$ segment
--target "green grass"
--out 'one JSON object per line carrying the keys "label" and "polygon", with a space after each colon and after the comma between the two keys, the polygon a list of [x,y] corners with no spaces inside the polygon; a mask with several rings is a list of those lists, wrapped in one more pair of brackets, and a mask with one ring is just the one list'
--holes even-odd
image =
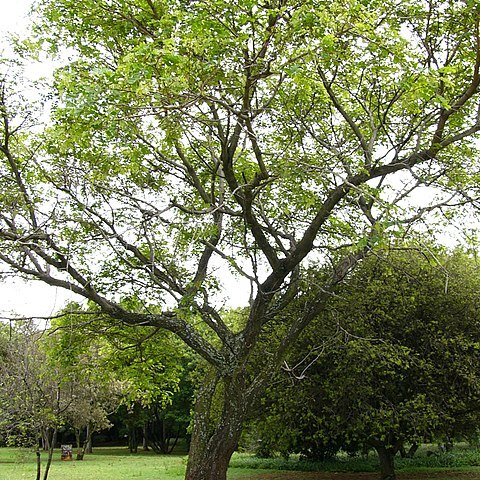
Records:
{"label": "green grass", "polygon": [[[186,455],[161,456],[150,452],[141,452],[131,455],[126,448],[96,448],[93,454],[86,456],[83,462],[74,461],[66,462],[60,460],[60,452],[56,450],[49,480],[82,480],[91,479],[114,480],[183,480],[187,459]],[[286,460],[282,458],[260,459],[248,454],[234,454],[228,476],[229,480],[248,478],[254,478],[261,473],[289,471],[364,472],[378,472],[378,460],[372,453],[368,458],[360,457],[352,458],[343,456],[324,462],[306,462],[293,458]],[[459,471],[480,472],[480,451],[472,448],[456,448],[452,453],[440,454],[433,446],[421,450],[414,459],[396,459],[397,471],[414,473],[452,470]],[[35,452],[23,449],[0,448],[0,478],[11,480],[26,480],[35,479]],[[42,469],[46,461],[46,455],[42,453]],[[433,451],[434,455],[427,455],[428,450]]]}
{"label": "green grass", "polygon": [[[74,461],[60,461],[60,451],[55,451],[53,463],[49,476],[49,480],[84,480],[88,479],[121,480],[139,479],[144,480],[183,480],[188,457],[176,455],[163,456],[148,452],[140,452],[136,454],[130,454],[126,448],[96,448],[93,454],[85,456],[84,460],[80,462]],[[36,458],[34,452],[24,449],[0,448],[0,479],[17,480],[35,479],[36,465]],[[228,479],[235,480],[247,476],[253,471],[242,468],[232,468],[229,473]],[[42,453],[42,473],[46,460],[46,454]],[[254,470],[258,473],[263,470]]]}
{"label": "green grass", "polygon": [[[83,462],[71,461],[67,462],[59,460],[60,452],[55,452],[54,459],[49,477],[50,480],[81,480],[90,479],[115,480],[140,479],[148,480],[153,479],[177,480],[183,478],[187,457],[179,456],[168,457],[142,454],[131,455],[125,450],[97,449],[94,454],[86,456]],[[33,478],[36,467],[34,453],[23,450],[0,449],[0,478],[5,478],[11,480],[29,479]],[[46,460],[46,454],[44,460],[43,465]]]}

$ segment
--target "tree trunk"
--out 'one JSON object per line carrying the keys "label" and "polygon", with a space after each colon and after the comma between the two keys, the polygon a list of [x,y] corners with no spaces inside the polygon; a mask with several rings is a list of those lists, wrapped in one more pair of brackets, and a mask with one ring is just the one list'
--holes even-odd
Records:
{"label": "tree trunk", "polygon": [[[232,455],[236,448],[239,440],[246,414],[248,402],[245,398],[245,385],[242,378],[232,378],[220,379],[217,375],[213,375],[208,378],[198,394],[195,409],[194,424],[185,480],[226,480],[227,469]],[[214,418],[217,411],[221,413]]]}
{"label": "tree trunk", "polygon": [[148,442],[148,430],[146,424],[144,424],[142,428],[142,435],[143,433],[142,443],[143,451],[149,451]]}
{"label": "tree trunk", "polygon": [[76,460],[79,461],[83,460],[83,455],[81,441],[81,429],[79,428],[75,428],[76,447],[77,449]]}
{"label": "tree trunk", "polygon": [[77,450],[77,455],[76,459],[80,461],[83,460],[86,453],[92,453],[92,429],[90,424],[88,424],[86,428],[86,432],[85,439],[83,444],[83,448],[81,450]]}
{"label": "tree trunk", "polygon": [[374,446],[377,452],[379,457],[381,473],[381,480],[396,480],[396,477],[394,467],[394,450],[385,446]]}
{"label": "tree trunk", "polygon": [[48,450],[48,436],[47,429],[42,428],[41,435],[41,442],[43,452]]}
{"label": "tree trunk", "polygon": [[168,454],[171,454],[175,448],[178,442],[180,435],[180,426],[177,430],[177,432],[175,438],[172,437],[172,441],[173,440],[169,447],[168,452]]}
{"label": "tree trunk", "polygon": [[413,443],[410,447],[408,451],[407,453],[406,451],[406,458],[414,458],[414,456],[419,447],[420,446],[416,443]]}
{"label": "tree trunk", "polygon": [[93,441],[92,443],[93,430],[92,425],[89,423],[87,426],[86,432],[85,447],[85,453],[89,453],[89,454],[93,453]]}
{"label": "tree trunk", "polygon": [[41,457],[40,446],[41,445],[37,444],[36,451],[36,480],[40,480],[41,478]]}
{"label": "tree trunk", "polygon": [[43,480],[47,480],[49,473],[53,457],[54,449],[56,443],[57,437],[57,428],[55,427],[52,431],[51,436],[49,436],[48,441],[49,445],[47,462],[44,473]]}
{"label": "tree trunk", "polygon": [[137,453],[138,451],[138,445],[137,428],[134,423],[129,423],[128,426],[128,442],[129,452],[132,453]]}

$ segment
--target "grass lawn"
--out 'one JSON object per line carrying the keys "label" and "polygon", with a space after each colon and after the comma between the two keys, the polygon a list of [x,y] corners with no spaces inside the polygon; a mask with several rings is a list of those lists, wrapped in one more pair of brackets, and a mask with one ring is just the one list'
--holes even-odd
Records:
{"label": "grass lawn", "polygon": [[[48,480],[128,480],[132,479],[153,480],[183,480],[187,459],[186,455],[161,456],[146,451],[131,455],[126,448],[96,448],[94,453],[86,456],[83,462],[74,461],[66,462],[60,460],[60,452],[56,451]],[[321,464],[300,464],[294,460],[285,461],[281,459],[263,460],[244,454],[236,454],[233,459],[228,475],[228,480],[378,480],[376,459],[351,459]],[[426,457],[410,464],[398,462],[398,480],[459,480],[463,479],[480,480],[480,455],[479,451],[465,452],[459,451],[453,458],[446,457],[442,460],[426,465]],[[0,480],[34,480],[36,468],[34,452],[23,449],[0,448]],[[46,461],[46,455],[42,453],[42,469]]]}
{"label": "grass lawn", "polygon": [[[126,448],[97,448],[92,455],[86,455],[84,461],[60,461],[60,451],[55,451],[53,463],[49,475],[49,480],[98,480],[128,480],[132,479],[153,480],[183,480],[186,466],[187,456],[162,456],[147,452],[140,452],[136,454],[130,454]],[[34,452],[23,449],[0,448],[0,480],[17,480],[34,479],[36,470],[36,458]],[[232,480],[244,478],[251,478],[252,469],[238,468],[232,468],[228,478]],[[46,460],[46,454],[42,453],[42,475]],[[262,474],[271,470],[253,470],[254,474]]]}

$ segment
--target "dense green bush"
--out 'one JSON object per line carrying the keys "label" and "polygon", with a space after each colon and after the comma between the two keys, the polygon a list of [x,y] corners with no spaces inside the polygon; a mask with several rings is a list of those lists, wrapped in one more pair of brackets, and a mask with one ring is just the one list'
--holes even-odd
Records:
{"label": "dense green bush", "polygon": [[[367,472],[378,471],[379,465],[377,456],[373,454],[361,455],[354,457],[344,452],[340,452],[335,457],[322,461],[307,460],[298,455],[292,455],[287,459],[279,455],[269,458],[262,458],[249,454],[236,454],[233,458],[230,466],[236,468],[267,469],[297,471],[324,471]],[[480,449],[475,447],[457,446],[450,452],[445,453],[436,445],[431,444],[423,446],[414,458],[396,458],[396,466],[398,470],[440,469],[445,468],[480,467]]]}

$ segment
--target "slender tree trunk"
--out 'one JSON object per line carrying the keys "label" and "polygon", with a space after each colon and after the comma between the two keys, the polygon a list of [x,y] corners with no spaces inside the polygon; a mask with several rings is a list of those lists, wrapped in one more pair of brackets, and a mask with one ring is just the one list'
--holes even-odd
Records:
{"label": "slender tree trunk", "polygon": [[381,480],[396,480],[396,477],[394,467],[394,453],[393,449],[382,445],[383,446],[374,446],[377,452],[379,457],[381,473]]}
{"label": "slender tree trunk", "polygon": [[168,454],[169,437],[167,436],[166,423],[163,419],[160,421],[161,431],[161,439],[162,449],[164,454]]}
{"label": "slender tree trunk", "polygon": [[56,443],[57,437],[57,428],[55,427],[52,432],[50,437],[48,439],[49,446],[47,462],[44,473],[43,480],[47,480],[49,473],[53,457],[54,449]]}
{"label": "slender tree trunk", "polygon": [[77,451],[77,455],[76,459],[80,461],[83,460],[86,453],[91,453],[92,451],[91,442],[92,444],[92,431],[91,426],[89,423],[86,428],[86,433],[82,449]]}
{"label": "slender tree trunk", "polygon": [[[237,447],[246,413],[248,403],[244,397],[245,387],[243,380],[238,378],[230,378],[221,380],[216,376],[211,376],[200,390],[197,396],[193,431],[185,480],[226,480],[226,475],[231,456]],[[213,417],[218,406],[222,409],[218,419]]]}
{"label": "slender tree trunk", "polygon": [[142,432],[143,436],[142,441],[143,451],[149,451],[148,442],[148,430],[146,424],[144,424],[142,428]]}
{"label": "slender tree trunk", "polygon": [[81,429],[79,428],[75,428],[76,447],[77,449],[76,460],[79,461],[83,460],[82,446],[81,443]]}
{"label": "slender tree trunk", "polygon": [[133,423],[129,423],[128,426],[128,436],[129,452],[132,453],[137,453],[138,451],[137,427]]}
{"label": "slender tree trunk", "polygon": [[85,453],[89,453],[89,454],[93,453],[93,445],[92,441],[93,431],[92,425],[89,423],[87,426],[86,432],[85,447]]}
{"label": "slender tree trunk", "polygon": [[42,448],[43,451],[47,451],[48,449],[48,434],[46,429],[42,428],[41,440]]}
{"label": "slender tree trunk", "polygon": [[176,435],[171,445],[169,446],[168,451],[167,453],[170,454],[172,453],[176,446],[178,442],[180,435],[180,427],[178,427]]}
{"label": "slender tree trunk", "polygon": [[36,455],[36,480],[40,480],[41,478],[41,457],[40,446],[37,442]]}

